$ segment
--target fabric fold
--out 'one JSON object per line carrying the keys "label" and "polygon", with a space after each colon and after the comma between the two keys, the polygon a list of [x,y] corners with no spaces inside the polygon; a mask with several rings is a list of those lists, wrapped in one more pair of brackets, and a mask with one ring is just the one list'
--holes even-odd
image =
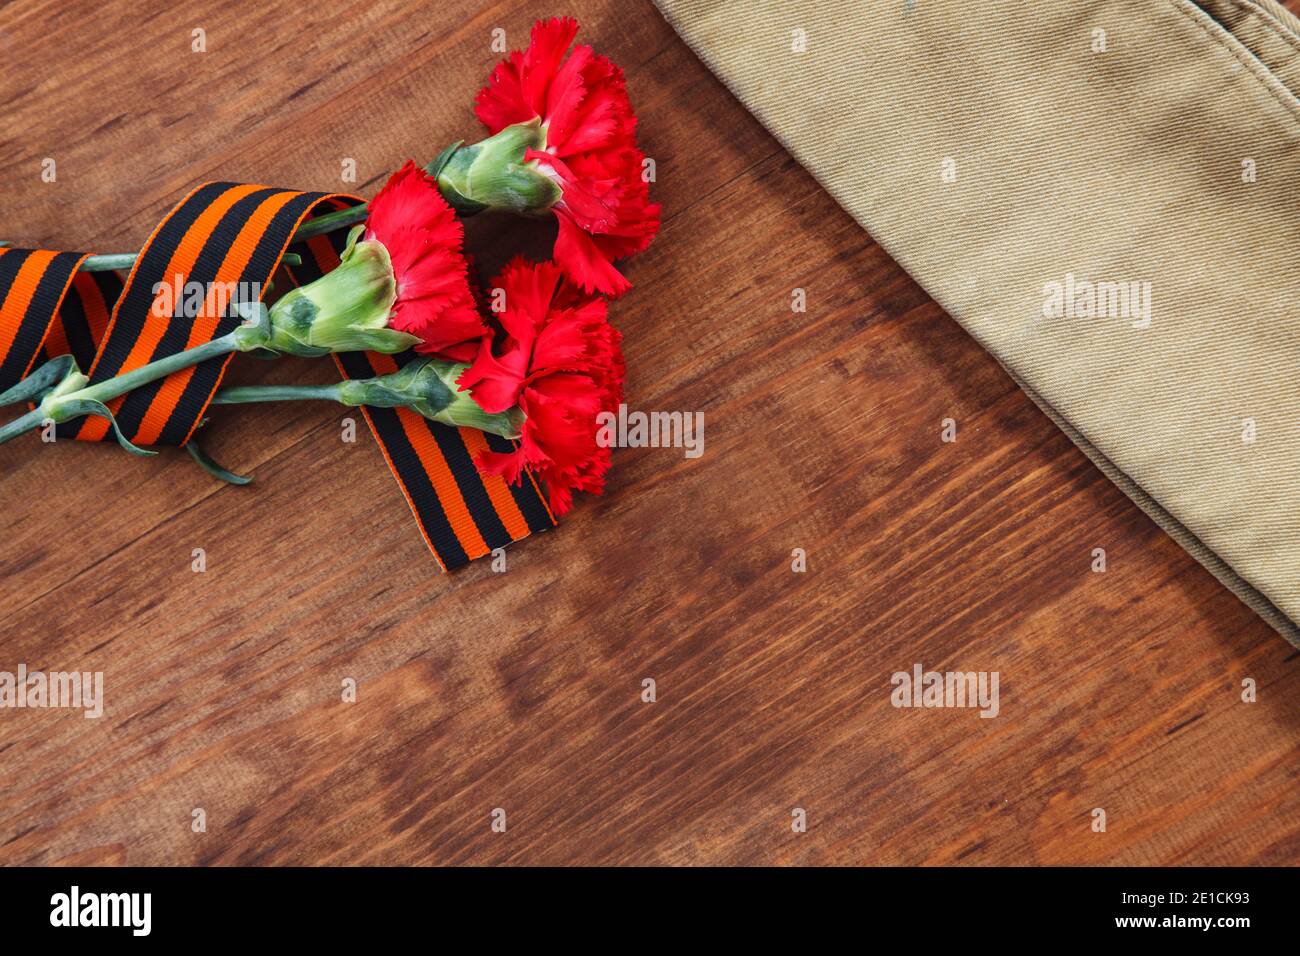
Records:
{"label": "fabric fold", "polygon": [[1186,549],[1290,641],[1300,647],[1300,336],[1295,327],[1300,290],[1295,264],[1300,230],[1300,21],[1271,0],[1143,0],[1104,2],[990,0],[977,4],[835,0],[655,0],[670,23],[738,98],[919,283],[998,360],[1066,433]]}

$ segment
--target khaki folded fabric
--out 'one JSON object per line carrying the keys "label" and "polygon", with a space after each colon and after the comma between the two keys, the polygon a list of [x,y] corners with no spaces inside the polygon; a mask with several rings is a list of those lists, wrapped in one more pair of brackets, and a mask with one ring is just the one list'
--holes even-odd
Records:
{"label": "khaki folded fabric", "polygon": [[888,252],[957,320],[974,335],[1092,459],[1203,564],[1293,643],[1300,647],[1300,164],[1300,21],[1268,0],[1131,0],[1108,2],[1069,0],[655,0],[669,21],[703,60]]}

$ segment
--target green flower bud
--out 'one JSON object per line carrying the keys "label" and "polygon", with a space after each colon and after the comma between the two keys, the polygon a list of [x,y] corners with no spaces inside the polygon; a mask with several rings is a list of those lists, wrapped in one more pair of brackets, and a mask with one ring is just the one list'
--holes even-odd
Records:
{"label": "green flower bud", "polygon": [[389,328],[388,322],[396,297],[396,284],[389,254],[383,244],[376,241],[358,241],[365,227],[357,226],[351,232],[339,266],[317,280],[289,292],[269,310],[269,326],[265,347],[281,353],[316,357],[327,353],[369,350],[389,354],[405,351],[422,341],[417,337]]}
{"label": "green flower bud", "polygon": [[546,137],[538,119],[529,122],[508,126],[493,136],[467,147],[457,145],[444,152],[428,168],[448,202],[463,216],[490,209],[506,211],[518,214],[543,214],[562,197],[560,185],[524,159],[527,149],[544,150]]}
{"label": "green flower bud", "polygon": [[57,422],[64,422],[85,412],[76,411],[64,398],[82,390],[89,384],[88,377],[81,373],[74,363],[60,382],[44,395],[38,406],[42,419]]}
{"label": "green flower bud", "polygon": [[514,439],[520,437],[525,415],[516,407],[502,413],[488,414],[474,401],[469,392],[459,390],[456,381],[468,365],[426,358],[412,360],[396,372],[374,378],[343,381],[339,386],[339,401],[346,405],[381,407],[409,407],[428,419],[459,427],[468,427]]}

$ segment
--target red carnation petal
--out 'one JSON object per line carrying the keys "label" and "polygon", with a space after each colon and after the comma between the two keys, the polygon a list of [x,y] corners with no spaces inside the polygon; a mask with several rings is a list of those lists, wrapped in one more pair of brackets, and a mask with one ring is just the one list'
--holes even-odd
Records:
{"label": "red carnation petal", "polygon": [[369,204],[367,214],[366,239],[375,238],[388,246],[388,238],[395,229],[416,226],[436,231],[439,239],[451,247],[459,249],[462,236],[461,226],[454,212],[442,197],[435,181],[412,160],[408,160],[403,167],[391,176],[385,185]]}
{"label": "red carnation petal", "polygon": [[469,390],[476,403],[490,414],[506,411],[517,404],[525,381],[527,356],[523,349],[514,342],[509,345],[504,361],[493,354],[491,337],[486,337],[472,363],[456,381],[461,390]]}
{"label": "red carnation petal", "polygon": [[[590,46],[578,46],[561,71],[573,70],[578,77],[570,83],[581,86],[582,97],[561,100],[553,91],[551,100],[552,108],[547,117],[549,124],[547,145],[559,155],[566,156],[608,148],[634,145],[635,118],[621,70],[605,57],[595,55]],[[562,79],[557,77],[556,86]]]}
{"label": "red carnation petal", "polygon": [[545,163],[557,174],[563,192],[562,202],[576,222],[587,232],[602,233],[617,227],[619,215],[617,209],[619,202],[617,191],[620,184],[617,179],[584,179],[575,175],[569,167],[555,156],[542,152],[527,149],[524,160]]}
{"label": "red carnation petal", "polygon": [[483,451],[475,459],[475,465],[485,474],[501,475],[509,484],[518,484],[521,480],[524,463],[524,454],[521,448],[511,452],[503,452]]}
{"label": "red carnation petal", "polygon": [[540,118],[546,130],[546,150],[528,152],[527,159],[553,169],[563,191],[559,232],[553,254],[566,276],[583,289],[618,296],[631,286],[611,265],[613,261],[643,250],[659,231],[660,206],[649,202],[648,185],[642,177],[644,156],[636,146],[636,119],[620,68],[585,44],[568,51],[578,30],[572,17],[539,21],[533,28],[528,49],[501,61],[477,99],[477,114],[494,134],[509,124]]}
{"label": "red carnation petal", "polygon": [[518,448],[511,453],[481,456],[477,460],[482,470],[518,481],[525,466],[543,481],[553,514],[560,515],[571,509],[573,491],[600,493],[611,461],[611,452],[597,443],[599,413],[616,409],[621,401],[625,369],[618,332],[608,324],[606,302],[564,279],[560,268],[551,263],[533,264],[517,258],[492,283],[506,292],[507,306],[498,335],[485,337],[474,362],[457,383],[490,412],[517,403],[526,416]]}
{"label": "red carnation petal", "polygon": [[545,370],[560,370],[578,367],[587,353],[587,342],[583,326],[574,320],[552,322],[542,329],[534,344],[532,365],[534,369]]}
{"label": "red carnation petal", "polygon": [[442,349],[439,353],[440,357],[456,363],[472,363],[479,351],[479,345],[477,341],[469,340]]}
{"label": "red carnation petal", "polygon": [[567,51],[578,31],[578,24],[575,18],[563,17],[537,22],[532,28],[529,47],[523,57],[521,72],[524,98],[535,115],[542,116],[547,109],[547,95],[553,80]]}
{"label": "red carnation petal", "polygon": [[502,271],[492,285],[505,291],[505,310],[499,317],[502,326],[511,337],[531,344],[540,325],[545,321],[563,277],[562,271],[554,264],[549,262],[537,264],[516,256]]}
{"label": "red carnation petal", "polygon": [[489,84],[480,90],[475,99],[475,113],[493,135],[508,126],[534,119],[537,114],[531,110],[524,97],[520,73],[521,54],[515,51],[509,59],[499,63],[490,76]]}
{"label": "red carnation petal", "polygon": [[529,121],[544,115],[551,86],[566,51],[576,35],[579,26],[573,18],[554,18],[536,22],[531,32],[529,48],[523,52],[515,51],[495,67],[486,86],[479,91],[475,103],[475,113],[493,134],[510,125]]}
{"label": "red carnation petal", "polygon": [[463,232],[460,222],[441,195],[435,181],[409,160],[385,185],[369,206],[365,238],[383,243],[389,254],[398,293],[389,322],[391,327],[422,339],[416,350],[427,354],[445,354],[469,340],[478,341],[487,331],[477,310],[469,283],[467,264],[461,251]]}
{"label": "red carnation petal", "polygon": [[625,293],[632,286],[614,267],[589,234],[579,227],[572,217],[562,209],[555,209],[560,228],[554,246],[555,261],[570,280],[586,291],[595,291],[616,297]]}
{"label": "red carnation petal", "polygon": [[580,110],[588,96],[588,91],[583,78],[583,69],[593,56],[591,47],[583,45],[576,48],[573,53],[555,74],[542,115],[547,125],[547,147],[558,153],[563,153],[567,140],[580,120]]}

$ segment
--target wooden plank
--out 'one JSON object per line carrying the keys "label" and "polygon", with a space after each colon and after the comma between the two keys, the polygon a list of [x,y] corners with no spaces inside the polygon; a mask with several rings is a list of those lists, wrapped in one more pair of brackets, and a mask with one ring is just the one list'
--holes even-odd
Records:
{"label": "wooden plank", "polygon": [[[340,409],[309,405],[214,410],[209,450],[258,481],[244,490],[216,485],[176,453],[145,463],[104,446],[15,443],[0,449],[0,668],[104,670],[107,713],[96,721],[68,711],[0,710],[0,863],[1296,863],[1300,836],[1296,733],[1300,718],[1300,658],[1113,488],[951,320],[848,218],[701,66],[647,3],[577,0],[584,38],[625,66],[666,217],[659,241],[627,268],[636,288],[611,313],[625,336],[632,408],[705,412],[705,455],[692,461],[678,449],[619,450],[608,495],[583,501],[558,529],[511,548],[505,575],[480,562],[449,576],[438,574],[370,437],[341,442]],[[449,140],[477,136],[471,98],[493,62],[492,28],[518,46],[545,3],[381,3],[365,10],[327,0],[284,14],[244,4],[133,5],[132,29],[115,29],[112,7],[27,0],[5,6],[0,218],[12,239],[110,251],[135,245],[183,190],[210,177],[369,192],[409,154],[425,160]],[[1000,715],[891,707],[891,674],[919,663],[933,670],[998,670]],[[487,270],[520,248],[544,254],[547,227],[475,220],[469,240]],[[241,361],[236,381],[329,381],[328,363]],[[58,183],[40,181],[43,157],[57,158]],[[195,28],[206,29],[208,54],[189,53]],[[807,290],[808,312],[791,313],[792,289]],[[807,573],[791,572],[792,549],[807,549]],[[358,681],[357,703],[340,702],[343,679]],[[338,181],[347,158],[357,160],[358,184]],[[1094,547],[1107,549],[1108,571],[1091,573]],[[942,419],[958,422],[958,441],[940,442]],[[808,832],[791,832],[794,807],[807,810]],[[1258,703],[1241,702],[1245,677],[1258,682]],[[1091,832],[1093,808],[1107,810],[1107,832]],[[205,549],[207,571],[191,571],[192,549]],[[496,807],[507,811],[505,834],[489,827]],[[641,701],[643,679],[656,681],[657,701]],[[192,832],[192,810],[202,807],[208,831]]]}

